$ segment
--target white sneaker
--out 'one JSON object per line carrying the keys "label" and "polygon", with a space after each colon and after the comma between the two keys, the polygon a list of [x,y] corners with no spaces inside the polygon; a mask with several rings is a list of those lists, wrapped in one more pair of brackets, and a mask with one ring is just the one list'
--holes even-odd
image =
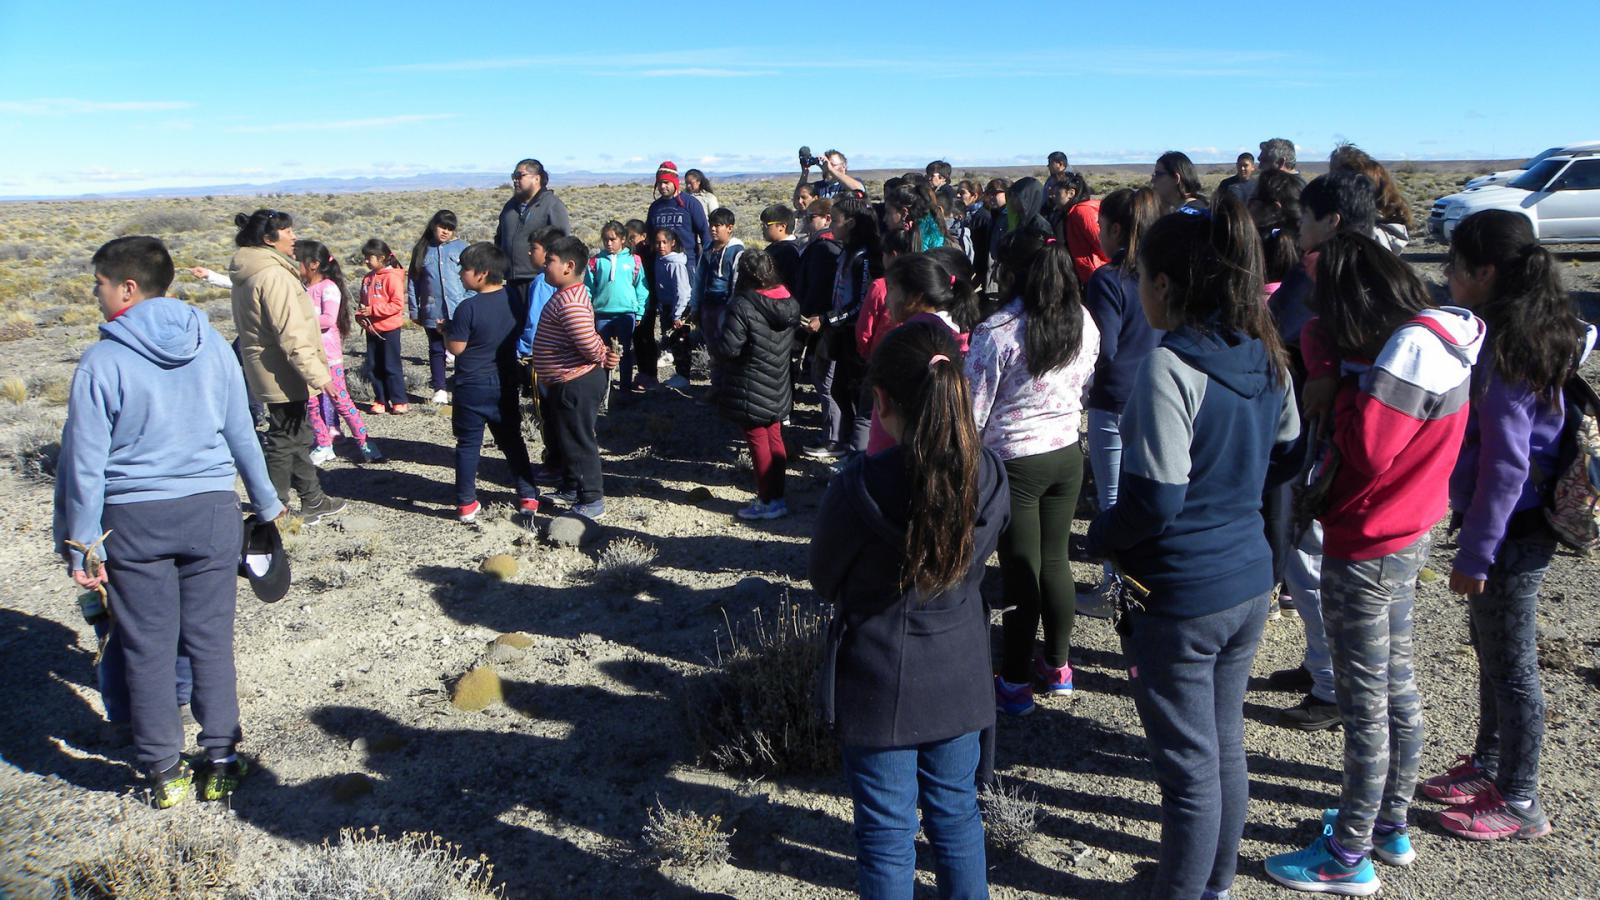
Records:
{"label": "white sneaker", "polygon": [[310,461],[315,465],[320,467],[336,459],[335,451],[330,447],[318,447],[312,450],[310,454]]}
{"label": "white sneaker", "polygon": [[664,382],[663,386],[676,389],[687,389],[690,385],[690,381],[684,376],[675,374]]}
{"label": "white sneaker", "polygon": [[446,354],[446,363],[450,365],[454,364],[456,357],[454,354],[447,351]]}
{"label": "white sneaker", "polygon": [[441,389],[434,392],[431,401],[434,405],[446,404],[450,402],[450,394],[446,391]]}

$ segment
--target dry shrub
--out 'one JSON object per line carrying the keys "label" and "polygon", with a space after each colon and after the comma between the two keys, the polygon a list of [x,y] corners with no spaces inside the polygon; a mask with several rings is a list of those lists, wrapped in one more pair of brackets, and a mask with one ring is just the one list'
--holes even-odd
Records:
{"label": "dry shrub", "polygon": [[60,453],[60,429],[49,425],[35,424],[24,428],[14,434],[6,448],[6,456],[15,472],[27,479],[52,483],[55,477]]}
{"label": "dry shrub", "polygon": [[0,397],[14,404],[19,406],[25,403],[28,397],[28,386],[21,378],[13,377],[8,377],[0,381]]}
{"label": "dry shrub", "polygon": [[1036,835],[1039,804],[1034,795],[1024,796],[1019,787],[1006,788],[997,775],[995,783],[984,787],[980,794],[980,802],[986,832],[991,842],[1000,849],[1014,852],[1022,850]]}
{"label": "dry shrub", "polygon": [[51,406],[66,406],[70,397],[71,383],[67,376],[55,375],[57,376],[39,376],[29,380],[28,386],[29,392],[42,403]]}
{"label": "dry shrub", "polygon": [[239,841],[237,832],[170,821],[153,834],[124,826],[109,853],[92,860],[74,862],[61,877],[61,893],[75,900],[202,900],[216,895],[234,867]]}
{"label": "dry shrub", "polygon": [[667,810],[658,798],[656,805],[649,813],[642,837],[651,854],[657,861],[672,866],[695,867],[720,865],[727,862],[730,856],[730,839],[733,834],[721,831],[721,818],[715,814],[705,818],[691,809]]}
{"label": "dry shrub", "polygon": [[350,898],[393,898],[407,900],[486,900],[503,897],[503,889],[493,886],[494,867],[485,857],[463,858],[459,847],[434,834],[406,833],[397,841],[385,839],[377,829],[341,830],[339,843],[298,849],[257,884],[242,892],[250,900],[346,900]]}
{"label": "dry shrub", "polygon": [[36,329],[35,323],[31,316],[18,312],[12,314],[0,322],[0,343],[19,340],[34,336]]}
{"label": "dry shrub", "polygon": [[117,232],[119,236],[123,235],[142,234],[159,236],[168,234],[206,229],[210,224],[206,218],[191,210],[164,208],[141,211],[125,222]]}
{"label": "dry shrub", "polygon": [[21,242],[8,242],[0,245],[0,261],[20,261],[30,259],[36,251],[32,245]]}
{"label": "dry shrub", "polygon": [[615,589],[635,589],[642,585],[651,572],[655,551],[652,547],[633,537],[624,537],[610,542],[598,555],[594,564],[593,577],[596,584]]}
{"label": "dry shrub", "polygon": [[822,722],[815,703],[815,686],[823,655],[827,620],[820,612],[789,603],[787,593],[771,616],[755,611],[742,629],[730,626],[726,653],[719,636],[718,657],[711,671],[689,683],[686,695],[691,726],[701,758],[718,768],[780,773],[822,773],[836,770],[838,755],[837,744]]}
{"label": "dry shrub", "polygon": [[103,318],[99,308],[86,304],[69,305],[62,312],[59,320],[62,325],[76,326],[99,323]]}

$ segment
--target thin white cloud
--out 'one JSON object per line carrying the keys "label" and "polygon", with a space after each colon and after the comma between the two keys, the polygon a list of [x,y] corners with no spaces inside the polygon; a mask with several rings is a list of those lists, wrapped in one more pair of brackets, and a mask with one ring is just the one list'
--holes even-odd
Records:
{"label": "thin white cloud", "polygon": [[778,70],[772,69],[761,70],[749,69],[685,67],[681,68],[663,68],[646,70],[636,73],[642,78],[671,78],[675,77],[696,78],[738,78],[774,76],[780,74]]}
{"label": "thin white cloud", "polygon": [[22,100],[0,100],[0,113],[18,115],[41,116],[58,116],[116,112],[150,112],[179,110],[193,108],[195,104],[187,101],[103,101],[74,98],[37,98]]}
{"label": "thin white cloud", "polygon": [[392,116],[336,120],[313,120],[309,121],[235,126],[226,129],[229,133],[246,134],[256,134],[373,129],[458,118],[458,114],[408,114]]}

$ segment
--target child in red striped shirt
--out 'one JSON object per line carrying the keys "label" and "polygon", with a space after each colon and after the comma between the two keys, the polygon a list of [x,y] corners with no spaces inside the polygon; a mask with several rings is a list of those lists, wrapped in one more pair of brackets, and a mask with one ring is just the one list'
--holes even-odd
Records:
{"label": "child in red striped shirt", "polygon": [[547,432],[553,445],[548,463],[563,473],[558,490],[547,498],[570,505],[572,513],[596,520],[604,515],[602,476],[595,427],[599,408],[607,387],[608,370],[618,366],[619,354],[608,347],[595,329],[593,307],[583,281],[589,255],[588,248],[576,237],[567,236],[555,240],[546,246],[545,279],[556,291],[542,310],[532,349],[532,365],[546,396]]}

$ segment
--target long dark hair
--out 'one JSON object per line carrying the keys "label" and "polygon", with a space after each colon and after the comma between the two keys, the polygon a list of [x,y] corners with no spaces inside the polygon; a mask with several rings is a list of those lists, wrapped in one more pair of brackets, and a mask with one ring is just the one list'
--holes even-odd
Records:
{"label": "long dark hair", "polygon": [[1553,403],[1577,361],[1586,333],[1574,301],[1563,285],[1553,257],[1538,243],[1527,217],[1508,210],[1487,210],[1465,217],[1453,232],[1450,251],[1450,265],[1475,269],[1492,264],[1495,268],[1492,297],[1474,310],[1488,325],[1485,352],[1504,381],[1526,383],[1534,393]]}
{"label": "long dark hair", "polygon": [[362,259],[371,256],[376,256],[383,259],[385,267],[399,267],[399,261],[386,242],[377,238],[373,238],[366,241],[359,252]]}
{"label": "long dark hair", "polygon": [[843,251],[847,258],[857,250],[865,252],[870,279],[874,279],[883,276],[883,262],[878,217],[870,204],[860,198],[848,197],[833,203],[832,212],[846,224]]}
{"label": "long dark hair", "polygon": [[268,209],[259,209],[251,214],[241,213],[236,215],[234,221],[238,231],[235,238],[236,247],[266,246],[270,241],[276,240],[280,231],[285,228],[293,228],[293,218],[288,214],[280,211]]}
{"label": "long dark hair", "polygon": [[435,212],[428,222],[421,236],[415,244],[411,253],[408,269],[408,276],[414,282],[422,280],[427,250],[436,245],[434,235],[436,226],[442,226],[453,232],[458,231],[458,218],[452,210],[442,209]]}
{"label": "long dark hair", "polygon": [[1178,187],[1179,192],[1183,200],[1204,199],[1203,185],[1190,158],[1181,151],[1171,150],[1161,155],[1156,162],[1156,166],[1172,175]]}
{"label": "long dark hair", "polygon": [[962,332],[970,332],[981,320],[981,298],[978,290],[976,268],[964,252],[951,245],[930,249],[923,254],[938,264],[942,273],[950,279],[951,296],[948,306],[936,306],[939,310],[948,312]]}
{"label": "long dark hair", "polygon": [[902,440],[911,493],[901,589],[916,588],[926,599],[960,583],[967,575],[975,553],[974,523],[978,502],[979,439],[975,428],[972,400],[956,344],[942,325],[919,321],[893,329],[874,352],[866,376],[867,384],[884,390],[904,424]]}
{"label": "long dark hair", "polygon": [[1301,255],[1298,243],[1301,183],[1297,177],[1280,170],[1267,170],[1256,177],[1257,184],[1248,206],[1263,244],[1264,278],[1267,282],[1280,282],[1300,263]]}
{"label": "long dark hair", "polygon": [[948,249],[964,262],[965,254],[953,248],[939,248],[925,253],[913,253],[900,256],[889,263],[885,276],[888,286],[904,295],[920,297],[922,304],[933,310],[948,313],[962,331],[970,331],[972,325],[962,321],[975,313],[977,301],[970,274],[970,261],[967,265],[968,275],[963,278],[961,272],[952,270],[954,263],[944,251]]}
{"label": "long dark hair", "polygon": [[1354,172],[1364,175],[1373,183],[1377,208],[1378,221],[1382,223],[1398,223],[1409,228],[1411,224],[1411,209],[1393,178],[1382,164],[1352,143],[1340,143],[1330,155],[1330,172],[1343,171]]}
{"label": "long dark hair", "polygon": [[1148,187],[1141,187],[1136,189],[1124,188],[1112,192],[1101,201],[1099,215],[1108,223],[1117,225],[1121,232],[1124,244],[1124,252],[1118,266],[1124,273],[1131,274],[1136,270],[1141,245],[1148,230],[1160,216],[1161,203],[1154,190]]}
{"label": "long dark hair", "polygon": [[1068,363],[1078,354],[1082,339],[1084,313],[1075,272],[1070,255],[1064,243],[1033,230],[1015,233],[1005,246],[1002,260],[1007,279],[1006,296],[1020,296],[1026,321],[1023,344],[1028,372],[1036,379]]}
{"label": "long dark hair", "polygon": [[321,276],[330,281],[337,287],[340,297],[340,303],[336,321],[336,326],[341,338],[348,337],[352,324],[350,305],[351,297],[341,265],[324,244],[318,241],[302,239],[296,241],[294,247],[294,256],[298,263],[312,265]]}
{"label": "long dark hair", "polygon": [[[1073,198],[1062,210],[1068,210],[1080,203],[1092,199],[1092,190],[1083,176],[1076,171],[1068,170],[1054,180],[1054,188],[1058,190],[1064,187],[1071,188],[1074,192]],[[1053,201],[1054,197],[1046,199]]]}
{"label": "long dark hair", "polygon": [[690,193],[714,193],[711,184],[703,171],[697,168],[692,168],[687,170],[682,174],[685,182],[684,187],[687,190],[687,180],[691,177],[697,178],[699,184],[699,189]]}
{"label": "long dark hair", "polygon": [[1236,332],[1262,342],[1272,367],[1275,384],[1287,383],[1287,354],[1277,329],[1261,299],[1263,287],[1261,244],[1251,219],[1239,199],[1231,194],[1224,195],[1208,214],[1173,213],[1164,216],[1152,225],[1141,245],[1138,264],[1147,276],[1165,275],[1170,283],[1166,312],[1170,329],[1186,326],[1203,333]]}
{"label": "long dark hair", "polygon": [[1341,354],[1367,357],[1402,324],[1420,312],[1435,307],[1428,290],[1410,266],[1366,234],[1340,231],[1319,248],[1316,273],[1316,284],[1311,304]]}

